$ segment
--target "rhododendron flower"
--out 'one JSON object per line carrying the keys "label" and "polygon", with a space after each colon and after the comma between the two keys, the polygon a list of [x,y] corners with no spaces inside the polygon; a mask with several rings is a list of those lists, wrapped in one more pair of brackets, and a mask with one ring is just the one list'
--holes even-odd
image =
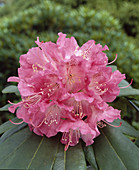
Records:
{"label": "rhododendron flower", "polygon": [[19,77],[10,77],[8,81],[18,82],[18,88],[21,95],[22,101],[9,107],[9,111],[14,113],[16,109],[16,115],[29,125],[30,129],[39,135],[45,135],[48,137],[54,136],[59,132],[63,133],[61,141],[65,145],[65,151],[69,146],[73,146],[78,143],[80,138],[88,145],[92,144],[94,138],[100,134],[98,127],[102,127],[118,118],[120,119],[120,111],[109,106],[106,102],[112,102],[120,92],[118,85],[126,76],[118,71],[112,72],[112,68],[106,66],[113,62],[109,63],[106,54],[102,51],[109,50],[106,44],[103,48],[100,44],[95,44],[95,40],[91,40],[84,44],[83,46],[79,47],[74,37],[66,38],[66,34],[58,33],[59,37],[56,43],[48,42],[40,42],[38,37],[36,43],[40,47],[35,47],[29,50],[27,54],[21,55],[20,60],[20,67],[18,70]]}

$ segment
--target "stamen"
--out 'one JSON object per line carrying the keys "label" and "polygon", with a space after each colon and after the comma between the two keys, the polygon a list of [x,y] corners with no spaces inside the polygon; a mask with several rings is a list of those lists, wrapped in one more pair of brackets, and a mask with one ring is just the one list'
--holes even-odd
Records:
{"label": "stamen", "polygon": [[84,51],[83,50],[83,54],[82,52],[83,59],[87,59],[87,57],[86,57],[90,52],[90,50],[94,44],[91,45],[91,46]]}
{"label": "stamen", "polygon": [[132,78],[130,84],[124,87],[120,87],[120,89],[126,88],[130,86],[132,84],[133,80]]}
{"label": "stamen", "polygon": [[120,125],[116,126],[111,124],[104,120],[102,121],[109,125],[113,127],[120,127],[122,124],[122,122],[120,122]]}
{"label": "stamen", "polygon": [[9,120],[10,122],[15,125],[19,125],[23,123],[25,121],[22,121],[18,123],[13,122],[10,118]]}
{"label": "stamen", "polygon": [[66,144],[64,150],[67,151],[67,150],[69,146],[70,145]]}
{"label": "stamen", "polygon": [[8,103],[12,104],[12,105],[16,103],[12,103],[12,102],[8,100]]}
{"label": "stamen", "polygon": [[48,97],[51,97],[56,91],[59,87],[59,84],[55,83],[56,84],[51,84],[47,85],[47,89],[43,92],[47,93]]}
{"label": "stamen", "polygon": [[75,132],[75,136],[77,143],[79,143],[80,133],[80,131],[78,130],[73,131]]}
{"label": "stamen", "polygon": [[34,72],[38,72],[38,69],[37,68],[33,63],[32,68]]}
{"label": "stamen", "polygon": [[117,53],[115,59],[111,62],[106,65],[109,65],[113,63],[117,60]]}
{"label": "stamen", "polygon": [[38,128],[43,124],[46,119],[45,117],[43,120],[38,126],[34,125],[34,124],[30,118],[30,121],[34,128]]}
{"label": "stamen", "polygon": [[69,132],[69,140],[67,144],[66,144],[64,149],[66,152],[69,146],[72,141],[71,138],[72,140],[73,133],[73,129],[70,129]]}
{"label": "stamen", "polygon": [[107,126],[106,125],[103,121],[99,121],[98,120],[97,125],[99,128],[103,128]]}
{"label": "stamen", "polygon": [[62,140],[65,141],[67,141],[67,132],[64,132],[62,136]]}

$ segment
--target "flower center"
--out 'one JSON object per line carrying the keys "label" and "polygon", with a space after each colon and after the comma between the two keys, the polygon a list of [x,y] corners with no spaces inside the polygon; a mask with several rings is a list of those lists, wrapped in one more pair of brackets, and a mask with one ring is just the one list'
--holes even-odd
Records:
{"label": "flower center", "polygon": [[82,105],[81,100],[80,102],[76,102],[76,103],[73,110],[72,111],[72,112],[75,116],[80,118],[81,119],[86,115],[84,114]]}
{"label": "flower center", "polygon": [[41,100],[42,94],[41,92],[38,93],[32,96],[28,96],[27,98],[23,99],[24,107],[27,108],[28,108],[32,105],[36,104]]}

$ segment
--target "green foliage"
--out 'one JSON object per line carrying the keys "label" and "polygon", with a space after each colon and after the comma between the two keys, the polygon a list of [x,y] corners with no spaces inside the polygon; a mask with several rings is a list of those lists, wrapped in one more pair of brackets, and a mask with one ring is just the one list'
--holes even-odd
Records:
{"label": "green foliage", "polygon": [[0,8],[0,17],[6,17],[4,16],[8,17],[6,16],[10,17],[13,16],[17,14],[17,12],[21,11],[34,6],[35,5],[39,5],[37,4],[41,3],[41,0],[36,0],[30,1],[30,0],[25,2],[24,0],[17,0],[19,1],[13,0],[6,0],[5,3],[5,5],[1,7]]}
{"label": "green foliage", "polygon": [[57,3],[68,5],[69,7],[76,8],[80,7],[80,5],[84,5],[83,4],[91,9],[91,8],[95,9],[99,11],[105,10],[112,14],[113,16],[118,18],[120,20],[120,24],[121,22],[123,28],[127,34],[136,37],[134,36],[138,37],[139,35],[139,2],[136,0],[104,0],[106,1],[100,0],[91,1],[89,0],[77,0],[73,1],[67,0],[52,0],[55,2],[59,2]]}
{"label": "green foliage", "polygon": [[[95,139],[95,141],[93,145],[87,147],[81,142],[77,145],[68,149],[66,153],[64,150],[64,145],[60,144],[60,139],[61,135],[60,134],[54,137],[49,138],[43,137],[38,136],[29,131],[29,128],[24,126],[27,124],[19,125],[14,127],[10,126],[9,122],[4,123],[7,125],[0,125],[0,132],[5,132],[0,139],[0,168],[3,169],[20,169],[52,169],[56,170],[67,169],[67,170],[76,169],[86,170],[86,162],[85,158],[87,159],[91,166],[95,168],[96,170],[100,169],[104,170],[109,169],[114,169],[114,170],[118,168],[119,170],[130,169],[136,170],[138,163],[139,150],[137,146],[130,140],[124,135],[131,136],[137,138],[139,137],[139,133],[128,124],[123,121],[123,127],[119,128],[114,128],[109,126],[102,129],[100,129],[101,135]],[[115,124],[119,124],[119,121],[115,121]],[[6,130],[5,127],[9,127]]]}
{"label": "green foliage", "polygon": [[139,1],[138,3],[128,2],[129,3],[125,2],[122,5],[122,7],[120,7],[119,12],[120,13],[119,18],[122,24],[124,29],[127,33],[128,35],[135,36],[133,37],[139,36]]}
{"label": "green foliage", "polygon": [[100,169],[114,169],[115,166],[115,169],[122,170],[131,169],[136,170],[138,166],[138,162],[139,150],[136,146],[135,144],[134,144],[115,128],[109,127],[107,127],[101,130],[101,134],[98,138],[97,137],[93,146],[95,152],[96,158],[98,164]]}
{"label": "green foliage", "polygon": [[[67,169],[78,169],[78,168],[82,170],[86,169],[86,164],[84,155],[81,143],[74,147],[68,148],[70,149],[66,152],[68,153],[64,152],[64,147],[60,142],[60,137],[59,135],[51,138],[41,137],[34,134],[29,131],[28,127],[26,128],[25,129],[24,126],[19,130],[21,131],[15,131],[14,127],[7,131],[9,133],[5,134],[10,136],[4,140],[3,139],[3,135],[0,139],[0,156],[0,168],[15,169],[19,168],[24,169],[52,169],[56,170]],[[19,125],[16,129],[20,126],[22,125]],[[25,158],[24,160],[23,162],[23,158]],[[8,134],[10,133],[11,135]]]}

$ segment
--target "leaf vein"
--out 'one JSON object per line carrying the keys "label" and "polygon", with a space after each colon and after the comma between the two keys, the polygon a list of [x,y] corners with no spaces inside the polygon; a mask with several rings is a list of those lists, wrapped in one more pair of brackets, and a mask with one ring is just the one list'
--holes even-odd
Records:
{"label": "leaf vein", "polygon": [[102,132],[104,135],[106,139],[110,145],[114,152],[117,156],[120,161],[124,166],[126,169],[127,169],[123,161],[118,154],[114,148],[112,144],[103,131]]}
{"label": "leaf vein", "polygon": [[28,137],[21,143],[10,153],[2,160],[0,164],[3,163],[4,160],[6,159],[13,153],[22,145],[26,142],[26,139],[27,141],[30,137],[31,136]]}
{"label": "leaf vein", "polygon": [[27,170],[29,169],[35,157],[36,156],[39,149],[44,139],[44,136],[43,136],[34,154],[27,168]]}

